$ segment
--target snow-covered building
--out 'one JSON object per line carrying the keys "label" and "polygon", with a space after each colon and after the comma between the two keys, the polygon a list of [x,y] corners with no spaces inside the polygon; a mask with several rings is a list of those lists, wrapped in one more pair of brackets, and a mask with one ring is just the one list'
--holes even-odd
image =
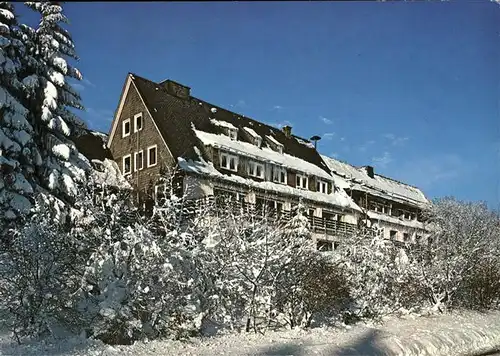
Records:
{"label": "snow-covered building", "polygon": [[321,156],[330,169],[332,174],[343,179],[346,184],[342,187],[363,211],[361,219],[371,227],[380,229],[385,238],[402,242],[418,242],[427,237],[428,233],[428,228],[423,220],[422,212],[429,207],[430,203],[421,190],[417,188],[375,173],[373,166],[356,167],[344,162],[325,156]]}
{"label": "snow-covered building", "polygon": [[[330,250],[334,248],[336,242],[361,228],[374,231],[361,223],[366,219],[366,212],[358,195],[358,190],[350,188],[353,183],[349,175],[337,174],[330,160],[321,156],[309,141],[292,134],[292,128],[288,126],[278,129],[191,96],[190,88],[170,80],[157,83],[130,73],[126,78],[107,144],[113,158],[119,166],[122,173],[136,190],[138,199],[145,201],[157,198],[162,189],[161,178],[175,167],[179,173],[177,183],[185,196],[194,199],[211,197],[235,201],[258,212],[265,212],[284,217],[290,216],[296,205],[301,201],[306,205],[310,221],[319,247]],[[375,179],[390,187],[389,180],[383,180],[378,175]],[[407,189],[410,200],[413,195],[420,197],[412,189]],[[403,225],[418,223],[413,218],[407,221],[402,221]],[[408,208],[408,213],[419,212]]]}
{"label": "snow-covered building", "polygon": [[309,141],[292,134],[291,127],[285,127],[281,130],[206,102],[190,95],[190,88],[169,80],[157,83],[130,73],[126,79],[108,140],[108,147],[122,172],[136,189],[140,199],[154,198],[159,189],[158,183],[161,176],[174,167],[181,171],[183,193],[194,199],[206,197],[225,196],[261,211],[265,210],[282,215],[289,214],[301,200],[306,204],[314,229],[327,239],[333,239],[357,229],[358,216],[363,211],[348,195],[342,187],[343,179],[332,174],[320,155]]}

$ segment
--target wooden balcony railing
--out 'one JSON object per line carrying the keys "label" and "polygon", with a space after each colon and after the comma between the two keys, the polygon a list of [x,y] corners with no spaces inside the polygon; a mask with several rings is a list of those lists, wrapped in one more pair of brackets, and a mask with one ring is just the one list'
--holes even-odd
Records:
{"label": "wooden balcony railing", "polygon": [[[243,214],[251,214],[254,218],[258,217],[281,224],[286,224],[294,216],[293,212],[283,210],[279,211],[269,207],[245,202],[218,200],[212,196],[202,199],[190,200],[180,203],[183,218],[188,218],[196,216],[198,214],[204,214],[211,213],[225,215],[230,211]],[[373,236],[376,232],[372,229],[359,227],[355,224],[334,220],[322,217],[307,215],[311,231],[321,234],[343,237],[361,234]]]}

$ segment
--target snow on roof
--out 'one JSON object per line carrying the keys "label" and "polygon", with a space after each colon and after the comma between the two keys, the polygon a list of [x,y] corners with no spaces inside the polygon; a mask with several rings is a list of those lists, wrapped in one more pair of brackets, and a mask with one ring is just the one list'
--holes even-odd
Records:
{"label": "snow on roof", "polygon": [[284,146],[283,144],[277,141],[274,137],[270,135],[266,135],[267,140],[268,139],[276,145],[279,146]]}
{"label": "snow on roof", "polygon": [[368,211],[367,214],[370,219],[374,219],[391,223],[398,225],[401,225],[413,228],[425,230],[425,224],[422,222],[414,220],[407,220],[400,218],[371,211]]}
{"label": "snow on roof", "polygon": [[238,130],[237,127],[236,127],[230,123],[226,121],[222,121],[214,119],[210,119],[210,122],[214,125],[227,128],[232,129]]}
{"label": "snow on roof", "polygon": [[199,157],[198,161],[188,160],[178,156],[178,163],[180,168],[185,171],[220,179],[230,182],[241,184],[247,186],[283,194],[301,197],[307,200],[330,204],[344,208],[349,208],[361,212],[360,207],[352,201],[348,195],[342,190],[336,191],[335,193],[329,194],[299,189],[286,185],[281,184],[268,181],[256,181],[235,175],[229,175],[223,174],[216,169],[211,162],[207,162],[202,158],[197,146],[194,150],[198,153]]}
{"label": "snow on roof", "polygon": [[298,142],[308,147],[313,148],[314,148],[314,144],[313,144],[310,142],[308,142],[296,136],[293,136]]}
{"label": "snow on roof", "polygon": [[253,129],[248,127],[244,127],[244,130],[248,132],[253,138],[261,138],[261,136],[256,133]]}
{"label": "snow on roof", "polygon": [[91,134],[95,136],[99,137],[104,141],[102,142],[107,143],[108,137],[108,135],[104,133],[96,131],[90,131]]}
{"label": "snow on roof", "polygon": [[355,167],[347,163],[322,155],[323,160],[334,174],[351,181],[350,188],[367,192],[374,195],[387,199],[400,200],[406,203],[412,203],[419,206],[430,204],[425,196],[418,188],[375,174],[374,178],[369,177],[364,168]]}
{"label": "snow on roof", "polygon": [[266,147],[260,148],[250,143],[240,141],[232,140],[228,137],[223,135],[214,134],[198,130],[194,128],[193,129],[196,135],[204,145],[208,145],[228,151],[237,154],[252,157],[267,162],[293,169],[304,173],[308,175],[313,175],[331,181],[335,181],[333,177],[325,171],[319,167],[302,159],[286,154],[287,153],[281,154]]}

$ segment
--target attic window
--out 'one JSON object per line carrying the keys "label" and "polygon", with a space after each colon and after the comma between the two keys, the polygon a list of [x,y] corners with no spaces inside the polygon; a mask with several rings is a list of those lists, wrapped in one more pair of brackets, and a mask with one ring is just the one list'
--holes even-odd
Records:
{"label": "attic window", "polygon": [[260,148],[262,144],[262,137],[258,134],[251,128],[247,127],[244,127],[244,129],[251,137],[253,144]]}
{"label": "attic window", "polygon": [[[283,153],[284,145],[279,142],[271,135],[266,135],[266,137],[270,144],[270,147],[281,154]],[[272,132],[271,133],[272,135]]]}
{"label": "attic window", "polygon": [[143,126],[143,121],[142,112],[137,114],[134,117],[134,132],[137,132],[142,130]]}
{"label": "attic window", "polygon": [[264,179],[264,166],[263,164],[251,161],[248,164],[248,174],[251,176]]}
{"label": "attic window", "polygon": [[308,189],[308,177],[303,175],[297,174],[296,177],[296,187],[300,189]]}
{"label": "attic window", "polygon": [[237,140],[237,129],[229,128],[228,129],[228,136],[229,136],[231,140]]}
{"label": "attic window", "polygon": [[238,168],[238,157],[236,156],[230,155],[226,153],[221,153],[220,156],[220,164],[221,168],[222,168],[237,172]]}
{"label": "attic window", "polygon": [[285,168],[281,167],[274,167],[273,172],[273,181],[278,183],[287,184],[287,173]]}
{"label": "attic window", "polygon": [[129,136],[131,132],[131,126],[130,119],[127,119],[123,121],[122,132],[122,136],[123,138]]}
{"label": "attic window", "polygon": [[323,193],[327,194],[328,192],[328,182],[323,181],[319,180],[317,182],[317,191]]}

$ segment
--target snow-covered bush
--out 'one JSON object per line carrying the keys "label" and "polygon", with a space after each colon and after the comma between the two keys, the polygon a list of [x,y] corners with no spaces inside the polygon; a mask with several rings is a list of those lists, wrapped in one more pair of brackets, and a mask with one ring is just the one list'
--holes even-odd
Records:
{"label": "snow-covered bush", "polygon": [[[94,174],[94,198],[78,205],[83,214],[79,216],[78,234],[88,242],[87,257],[80,283],[79,312],[86,318],[86,332],[108,343],[128,344],[144,338],[171,337],[178,338],[191,335],[199,330],[202,316],[200,308],[197,272],[201,269],[196,266],[197,258],[189,248],[191,236],[187,231],[173,230],[168,226],[159,233],[158,215],[152,221],[140,216],[137,209],[131,206],[128,187],[115,179],[109,179],[113,166],[109,163],[103,165],[106,171]],[[165,202],[162,210],[163,216],[175,215],[177,205]],[[106,184],[111,181],[116,182],[111,187]]]}
{"label": "snow-covered bush", "polygon": [[452,198],[444,198],[435,202],[427,217],[432,229],[428,244],[412,251],[420,262],[420,278],[427,296],[435,309],[442,310],[452,306],[482,307],[486,300],[481,296],[488,291],[493,291],[498,287],[494,277],[498,272],[500,257],[500,220],[497,214],[489,210],[486,204],[462,202]]}
{"label": "snow-covered bush", "polygon": [[291,328],[297,326],[310,327],[315,317],[336,317],[346,306],[350,299],[350,286],[341,267],[329,258],[318,253],[311,252],[303,258],[297,259],[285,267],[278,284],[276,302],[278,311],[280,311]]}
{"label": "snow-covered bush", "polygon": [[[314,282],[311,274],[305,272],[305,264],[315,264],[317,258],[320,266],[322,257],[314,252],[307,219],[303,214],[303,207],[300,203],[294,217],[288,222],[272,219],[268,216],[252,209],[240,209],[230,204],[225,204],[209,214],[203,213],[203,223],[196,224],[197,234],[203,236],[202,243],[196,247],[203,269],[200,274],[204,274],[208,293],[202,304],[206,311],[205,319],[222,326],[240,330],[261,332],[271,327],[300,324],[306,326],[310,321],[312,314],[327,309],[323,302],[335,294],[334,290],[328,296],[315,298],[314,293],[308,289]],[[292,288],[296,290],[296,299],[288,298]],[[296,309],[295,300],[300,300],[301,309]]]}
{"label": "snow-covered bush", "polygon": [[199,328],[198,316],[200,312],[196,290],[194,270],[189,253],[181,248],[176,248],[163,241],[157,241],[156,237],[143,226],[138,225],[124,229],[123,234],[117,242],[111,239],[109,230],[102,235],[103,241],[90,257],[84,276],[84,281],[86,297],[81,306],[94,315],[91,324],[91,331],[94,336],[108,343],[130,343],[137,339],[164,337],[170,336],[179,337],[190,335],[192,331]]}
{"label": "snow-covered bush", "polygon": [[497,255],[495,258],[483,258],[475,267],[466,274],[462,283],[462,287],[457,292],[454,301],[454,306],[483,310],[490,309],[500,309],[500,260]]}
{"label": "snow-covered bush", "polygon": [[41,204],[35,206],[36,210],[33,215],[22,222],[17,229],[12,229],[12,235],[7,244],[3,248],[0,260],[0,307],[8,313],[11,329],[18,340],[23,337],[51,333],[53,328],[61,326],[75,331],[80,320],[74,306],[74,296],[79,288],[78,277],[82,263],[79,252],[79,242],[60,225],[54,225],[51,221],[51,216],[47,212],[49,208]]}
{"label": "snow-covered bush", "polygon": [[419,307],[422,299],[420,295],[421,291],[420,285],[416,271],[417,267],[414,259],[409,257],[404,249],[395,247],[393,242],[385,239],[378,234],[374,236],[359,235],[349,237],[348,243],[341,245],[337,261],[345,268],[351,288],[352,305],[346,311],[347,317],[356,319],[363,318],[376,318],[382,315],[393,313],[402,308],[408,309]]}

